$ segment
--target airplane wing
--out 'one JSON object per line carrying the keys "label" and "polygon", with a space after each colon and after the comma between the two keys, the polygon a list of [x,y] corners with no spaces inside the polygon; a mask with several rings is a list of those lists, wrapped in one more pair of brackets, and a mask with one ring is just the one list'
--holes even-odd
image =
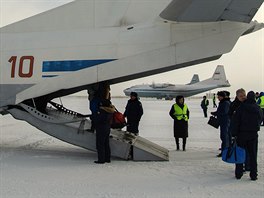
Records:
{"label": "airplane wing", "polygon": [[225,20],[241,22],[250,23],[252,19],[262,4],[264,0],[174,0],[161,12],[160,17],[161,17],[167,20],[182,22],[212,22]]}

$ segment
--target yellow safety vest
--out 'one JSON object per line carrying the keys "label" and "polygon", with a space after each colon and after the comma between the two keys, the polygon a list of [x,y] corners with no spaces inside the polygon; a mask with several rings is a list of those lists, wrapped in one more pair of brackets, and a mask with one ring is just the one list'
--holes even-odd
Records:
{"label": "yellow safety vest", "polygon": [[262,96],[257,100],[261,100],[260,105],[259,103],[260,108],[262,108],[263,110],[264,106],[264,96]]}
{"label": "yellow safety vest", "polygon": [[177,105],[179,104],[174,104],[174,115],[177,119],[178,120],[182,120],[182,119],[186,121],[188,121],[187,111],[188,109],[187,105],[185,103],[183,109],[182,108]]}

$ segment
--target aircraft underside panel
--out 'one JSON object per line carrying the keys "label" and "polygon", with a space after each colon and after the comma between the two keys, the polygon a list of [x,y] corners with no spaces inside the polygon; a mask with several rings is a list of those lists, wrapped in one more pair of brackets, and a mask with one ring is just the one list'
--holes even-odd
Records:
{"label": "aircraft underside panel", "polygon": [[0,84],[0,106],[2,107],[11,104],[15,104],[15,98],[16,94],[34,85],[30,84],[27,84],[23,85],[19,84]]}
{"label": "aircraft underside panel", "polygon": [[[47,108],[46,111],[48,113],[41,113],[36,109],[30,106],[24,104],[20,104],[18,108],[13,108],[8,110],[11,115],[16,119],[23,120],[34,126],[44,132],[54,137],[66,142],[92,151],[96,151],[96,134],[89,131],[90,127],[90,121],[84,117],[78,115],[74,112],[66,110],[67,111],[60,111],[51,107]],[[139,136],[123,131],[119,130],[111,130],[110,140],[111,154],[112,156],[120,158],[127,160],[131,159],[137,161],[147,161],[151,160],[156,161],[162,161],[169,160],[169,151],[162,147]]]}

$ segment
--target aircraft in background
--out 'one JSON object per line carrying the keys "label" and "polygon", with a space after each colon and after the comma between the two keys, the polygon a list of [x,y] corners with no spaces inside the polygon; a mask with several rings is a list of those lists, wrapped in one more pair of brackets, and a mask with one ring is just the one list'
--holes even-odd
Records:
{"label": "aircraft in background", "polygon": [[[100,91],[97,86],[103,82],[109,85],[185,67],[219,59],[222,55],[231,51],[240,37],[254,32],[263,28],[263,24],[251,21],[262,4],[264,0],[230,0],[226,1],[212,0],[165,0],[161,1],[115,0],[108,1],[82,0],[77,0],[62,6],[6,26],[0,29],[0,113],[3,115],[11,113],[14,118],[26,121],[44,132],[69,143],[95,151],[95,137],[94,133],[88,133],[86,129],[90,127],[90,120],[86,119],[81,115],[51,101],[55,98],[65,96],[83,90],[88,90],[90,94]],[[137,146],[137,140],[141,137],[126,136],[113,129],[112,134],[112,142],[113,146],[112,155],[127,159],[132,155],[134,160],[145,159],[169,159],[167,150],[158,149],[150,151],[142,146]],[[129,154],[132,149],[133,155]]]}
{"label": "aircraft in background", "polygon": [[186,84],[188,85],[196,83],[200,81],[199,78],[198,74],[194,74],[190,82],[191,83]]}
{"label": "aircraft in background", "polygon": [[178,95],[182,95],[185,97],[189,97],[200,93],[218,88],[225,87],[230,87],[230,85],[227,79],[225,74],[224,67],[220,65],[218,65],[212,77],[208,79],[201,81],[197,80],[198,75],[196,74],[192,77],[191,83],[189,83],[185,85],[176,85],[167,83],[157,84],[153,83],[152,85],[145,84],[147,85],[139,85],[133,86],[124,90],[125,95],[129,96],[131,92],[137,92],[138,96],[141,97],[148,97],[160,99],[164,98],[167,100],[171,100],[177,96]]}
{"label": "aircraft in background", "polygon": [[[148,96],[142,96],[144,95],[148,95],[150,94],[144,94],[144,92],[141,96],[141,93],[140,92],[145,88],[148,90],[146,91],[150,90],[149,87],[155,88],[152,90],[154,91],[154,89],[160,89],[166,88],[170,86],[175,86],[175,85],[167,83],[157,84],[154,81],[151,86],[146,84],[133,86],[130,88],[125,89],[124,92],[126,96],[130,96],[130,94],[132,91],[137,92],[139,90],[140,95],[138,96],[143,97],[148,97]],[[200,81],[199,78],[198,74],[194,74],[190,82],[191,83],[185,84],[188,85],[194,84]],[[163,97],[160,97],[160,94],[154,96],[151,98],[156,97],[158,99],[162,99]],[[166,97],[166,95],[164,98],[167,100],[173,99],[170,97]],[[142,89],[139,88],[142,87]]]}

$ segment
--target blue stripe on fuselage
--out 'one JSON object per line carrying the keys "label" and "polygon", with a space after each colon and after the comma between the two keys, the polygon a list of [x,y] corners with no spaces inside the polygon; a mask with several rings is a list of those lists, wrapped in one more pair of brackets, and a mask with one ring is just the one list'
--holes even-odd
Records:
{"label": "blue stripe on fuselage", "polygon": [[99,60],[77,60],[51,61],[43,61],[42,72],[63,72],[76,71],[93,66],[102,64],[116,60],[117,59],[101,59]]}
{"label": "blue stripe on fuselage", "polygon": [[42,75],[43,78],[47,78],[56,77],[59,75]]}

